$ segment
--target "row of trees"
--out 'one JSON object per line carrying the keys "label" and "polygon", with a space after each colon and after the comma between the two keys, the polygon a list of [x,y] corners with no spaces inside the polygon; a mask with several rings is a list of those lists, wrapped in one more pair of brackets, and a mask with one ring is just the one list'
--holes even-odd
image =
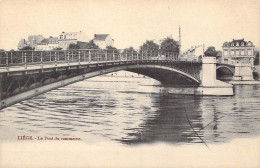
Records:
{"label": "row of trees", "polygon": [[[173,39],[168,37],[169,38],[165,38],[162,42],[161,45],[159,45],[153,41],[152,40],[148,40],[139,47],[140,50],[161,50],[167,52],[179,52],[179,47],[178,42]],[[81,43],[74,44],[70,44],[68,47],[68,49],[99,49],[99,47],[91,40],[90,42],[86,43],[79,44]],[[111,46],[107,46],[106,49],[116,50],[117,48]],[[123,49],[125,50],[134,50],[133,46],[128,48]]]}

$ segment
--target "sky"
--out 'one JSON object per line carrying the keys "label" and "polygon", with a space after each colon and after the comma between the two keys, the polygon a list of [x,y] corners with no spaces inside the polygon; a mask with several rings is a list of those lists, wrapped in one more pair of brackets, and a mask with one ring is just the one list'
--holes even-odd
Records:
{"label": "sky", "polygon": [[181,27],[181,37],[182,51],[194,46],[204,44],[206,46],[215,46],[217,50],[221,50],[221,45],[226,41],[243,38],[247,41],[252,41],[259,49],[260,43],[260,0],[159,0],[108,0],[104,1],[98,0],[46,0],[42,1],[30,0],[0,0],[0,49],[10,50],[11,49],[17,49],[17,44],[21,38],[26,38],[30,35],[43,35],[44,37],[57,36],[62,32],[71,32],[84,31],[91,39],[95,34],[110,34],[114,40],[114,46],[119,49],[123,49],[132,46],[137,49],[141,45],[147,40],[153,40],[156,42],[171,35],[175,40],[178,40],[179,30],[179,24]]}

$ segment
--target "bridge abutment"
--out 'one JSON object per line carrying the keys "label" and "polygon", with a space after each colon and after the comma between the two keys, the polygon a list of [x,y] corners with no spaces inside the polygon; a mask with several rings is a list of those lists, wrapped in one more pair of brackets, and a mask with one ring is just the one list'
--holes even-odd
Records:
{"label": "bridge abutment", "polygon": [[253,80],[254,80],[253,77],[253,71],[252,67],[250,63],[248,64],[243,64],[240,62],[238,63],[236,63],[235,66],[235,73],[233,79],[233,80],[238,81]]}
{"label": "bridge abutment", "polygon": [[232,95],[234,94],[233,89],[233,85],[220,81],[216,79],[216,58],[214,57],[203,57],[202,63],[201,78],[201,84],[197,89],[195,94],[200,95],[220,95],[218,96],[225,95]]}

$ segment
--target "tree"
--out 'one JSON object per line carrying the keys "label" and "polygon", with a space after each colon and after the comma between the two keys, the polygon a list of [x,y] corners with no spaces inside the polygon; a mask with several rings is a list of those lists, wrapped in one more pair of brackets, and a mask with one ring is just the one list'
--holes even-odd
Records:
{"label": "tree", "polygon": [[172,52],[179,53],[179,46],[178,42],[171,38],[168,37],[164,39],[161,44],[161,50],[165,52]]}
{"label": "tree", "polygon": [[107,50],[116,50],[118,49],[114,47],[109,45],[109,46],[106,47]]}
{"label": "tree", "polygon": [[96,45],[93,40],[92,40],[88,42],[83,44],[82,46],[81,44],[81,49],[100,49],[99,46]]}
{"label": "tree", "polygon": [[35,49],[30,46],[25,46],[20,49],[18,50],[33,50]]}
{"label": "tree", "polygon": [[72,43],[72,45],[71,43],[68,47],[69,51],[71,49],[80,49],[80,46],[77,44]]}
{"label": "tree", "polygon": [[140,50],[159,50],[159,45],[155,43],[151,40],[147,40],[145,43],[144,42],[142,46],[140,46]]}
{"label": "tree", "polygon": [[255,55],[254,60],[254,65],[259,65],[259,51],[257,50],[254,51],[254,57]]}
{"label": "tree", "polygon": [[57,47],[52,50],[62,50],[62,48],[61,47]]}
{"label": "tree", "polygon": [[216,51],[215,47],[211,46],[210,45],[204,53],[205,56],[216,57],[218,53],[218,51]]}
{"label": "tree", "polygon": [[6,51],[4,49],[0,49],[0,51]]}
{"label": "tree", "polygon": [[126,48],[122,51],[125,52],[130,51],[134,51],[134,49],[131,45],[129,48]]}

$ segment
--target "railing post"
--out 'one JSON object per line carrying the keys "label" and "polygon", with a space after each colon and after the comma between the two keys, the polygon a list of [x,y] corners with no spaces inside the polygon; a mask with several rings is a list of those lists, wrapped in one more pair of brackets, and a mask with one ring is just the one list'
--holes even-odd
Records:
{"label": "railing post", "polygon": [[6,58],[6,68],[8,72],[9,70],[9,65],[8,56],[7,52],[5,52]]}
{"label": "railing post", "polygon": [[67,58],[67,62],[69,66],[70,58],[70,54],[69,56],[70,52],[71,51],[66,52],[68,53]]}
{"label": "railing post", "polygon": [[89,56],[88,60],[90,64],[91,61],[91,51],[89,49],[89,55],[88,58]]}
{"label": "railing post", "polygon": [[12,60],[14,59],[12,59],[13,55],[12,57],[13,53],[12,51],[11,54],[11,60],[10,60],[12,65],[13,62]]}
{"label": "railing post", "polygon": [[41,63],[41,69],[43,69],[43,52],[41,50],[41,54],[40,58],[41,60],[40,59]]}
{"label": "railing post", "polygon": [[106,49],[105,57],[105,61],[109,61],[107,59],[107,54],[108,54]]}
{"label": "railing post", "polygon": [[79,54],[78,57],[78,63],[80,66],[80,62],[81,56],[80,55],[80,51],[77,53]]}
{"label": "railing post", "polygon": [[25,56],[24,61],[25,65],[25,69],[27,69],[27,61],[26,57],[27,59],[26,53],[25,51]]}
{"label": "railing post", "polygon": [[55,66],[57,66],[57,54],[55,50]]}
{"label": "railing post", "polygon": [[74,59],[73,56],[74,58],[73,50],[71,52],[72,63]]}
{"label": "railing post", "polygon": [[33,55],[34,51],[32,51],[32,64],[34,61],[33,60],[35,59],[33,59],[34,55],[34,53]]}
{"label": "railing post", "polygon": [[21,63],[25,62],[24,61],[24,58],[23,53],[22,51],[22,62]]}
{"label": "railing post", "polygon": [[60,59],[59,58],[59,51],[57,51],[58,52],[57,59],[58,63]]}
{"label": "railing post", "polygon": [[86,51],[84,50],[83,58],[83,62],[85,62],[86,58]]}
{"label": "railing post", "polygon": [[98,51],[98,58],[97,59],[99,63],[100,57],[100,50],[101,52],[100,48]]}
{"label": "railing post", "polygon": [[112,55],[113,53],[112,57],[112,61],[114,61],[115,60],[114,49],[113,51]]}

